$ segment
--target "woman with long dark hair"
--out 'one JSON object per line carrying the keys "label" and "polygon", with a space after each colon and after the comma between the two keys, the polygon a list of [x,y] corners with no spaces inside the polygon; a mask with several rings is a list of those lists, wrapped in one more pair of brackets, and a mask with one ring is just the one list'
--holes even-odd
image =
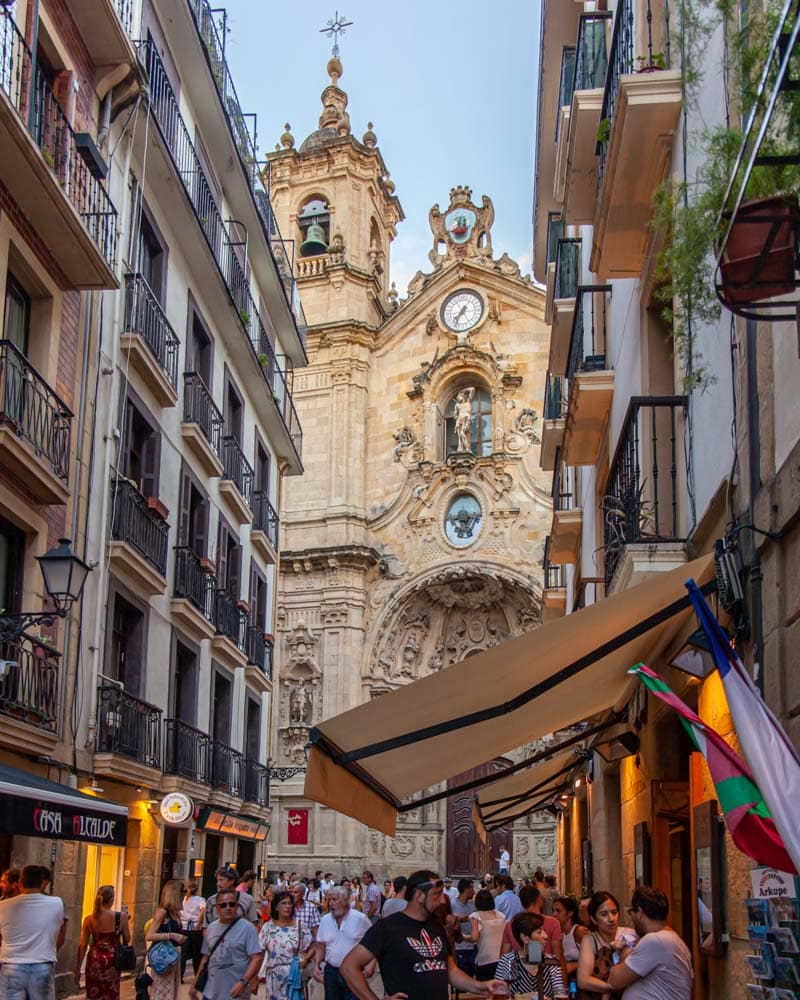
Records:
{"label": "woman with long dark hair", "polygon": [[93,912],[84,919],[74,972],[75,983],[80,987],[81,966],[85,955],[87,955],[85,974],[86,995],[89,1000],[120,1000],[120,973],[114,966],[117,942],[120,937],[125,944],[130,944],[130,934],[128,914],[114,910],[115,888],[109,884],[98,887],[94,902]]}
{"label": "woman with long dark hair", "polygon": [[502,913],[495,909],[495,900],[489,889],[482,889],[475,896],[476,910],[469,916],[471,931],[463,939],[477,944],[477,953],[475,963],[475,978],[480,981],[487,981],[493,979],[501,953],[502,941],[506,920]]}
{"label": "woman with long dark hair", "polygon": [[597,994],[615,995],[608,985],[607,981],[611,968],[615,961],[615,951],[611,943],[624,937],[627,943],[632,944],[638,937],[632,928],[619,925],[620,907],[616,898],[610,892],[600,891],[593,894],[588,905],[588,911],[592,924],[592,929],[585,934],[581,942],[577,968],[577,982],[580,1000],[597,1000]]}

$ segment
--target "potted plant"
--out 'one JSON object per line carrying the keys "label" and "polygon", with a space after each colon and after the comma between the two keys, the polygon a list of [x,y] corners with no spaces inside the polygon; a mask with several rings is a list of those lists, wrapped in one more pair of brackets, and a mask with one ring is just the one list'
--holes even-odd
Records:
{"label": "potted plant", "polygon": [[214,561],[207,557],[201,557],[199,561],[201,569],[205,572],[214,575],[216,572],[216,565]]}
{"label": "potted plant", "polygon": [[262,352],[258,354],[258,360],[261,367],[264,372],[268,372],[270,364],[270,358],[268,354]]}
{"label": "potted plant", "polygon": [[249,613],[250,607],[249,603],[242,599],[241,599],[236,602],[237,609],[245,613]]}
{"label": "potted plant", "polygon": [[169,515],[169,511],[165,504],[157,497],[147,497],[146,500],[148,510],[161,520],[166,521]]}

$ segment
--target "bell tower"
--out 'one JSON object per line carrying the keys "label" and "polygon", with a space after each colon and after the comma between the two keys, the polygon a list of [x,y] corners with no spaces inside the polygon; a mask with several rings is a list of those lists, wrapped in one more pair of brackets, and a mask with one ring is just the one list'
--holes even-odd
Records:
{"label": "bell tower", "polygon": [[318,127],[297,148],[288,123],[276,150],[268,155],[270,197],[282,236],[295,244],[295,271],[303,306],[309,326],[354,320],[376,329],[392,310],[395,297],[388,284],[390,245],[396,234],[396,225],[404,216],[370,122],[360,141],[352,133],[346,92],[338,85],[344,69],[336,54],[326,64],[330,81],[321,94],[322,110]]}

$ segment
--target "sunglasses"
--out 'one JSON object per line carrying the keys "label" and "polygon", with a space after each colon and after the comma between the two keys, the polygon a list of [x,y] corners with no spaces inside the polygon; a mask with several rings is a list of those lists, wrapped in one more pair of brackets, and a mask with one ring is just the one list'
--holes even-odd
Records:
{"label": "sunglasses", "polygon": [[217,909],[232,909],[236,908],[238,904],[235,902],[231,902],[227,903],[221,903],[217,904]]}
{"label": "sunglasses", "polygon": [[444,882],[441,878],[437,880],[432,880],[421,883],[416,888],[415,890],[427,892],[433,889],[442,889],[444,886]]}

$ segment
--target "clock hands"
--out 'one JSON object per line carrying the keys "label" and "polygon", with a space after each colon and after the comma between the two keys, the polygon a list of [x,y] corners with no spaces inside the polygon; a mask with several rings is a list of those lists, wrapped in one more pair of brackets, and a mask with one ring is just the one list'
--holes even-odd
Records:
{"label": "clock hands", "polygon": [[465,303],[461,308],[454,316],[454,321],[457,322],[463,317],[469,305]]}

